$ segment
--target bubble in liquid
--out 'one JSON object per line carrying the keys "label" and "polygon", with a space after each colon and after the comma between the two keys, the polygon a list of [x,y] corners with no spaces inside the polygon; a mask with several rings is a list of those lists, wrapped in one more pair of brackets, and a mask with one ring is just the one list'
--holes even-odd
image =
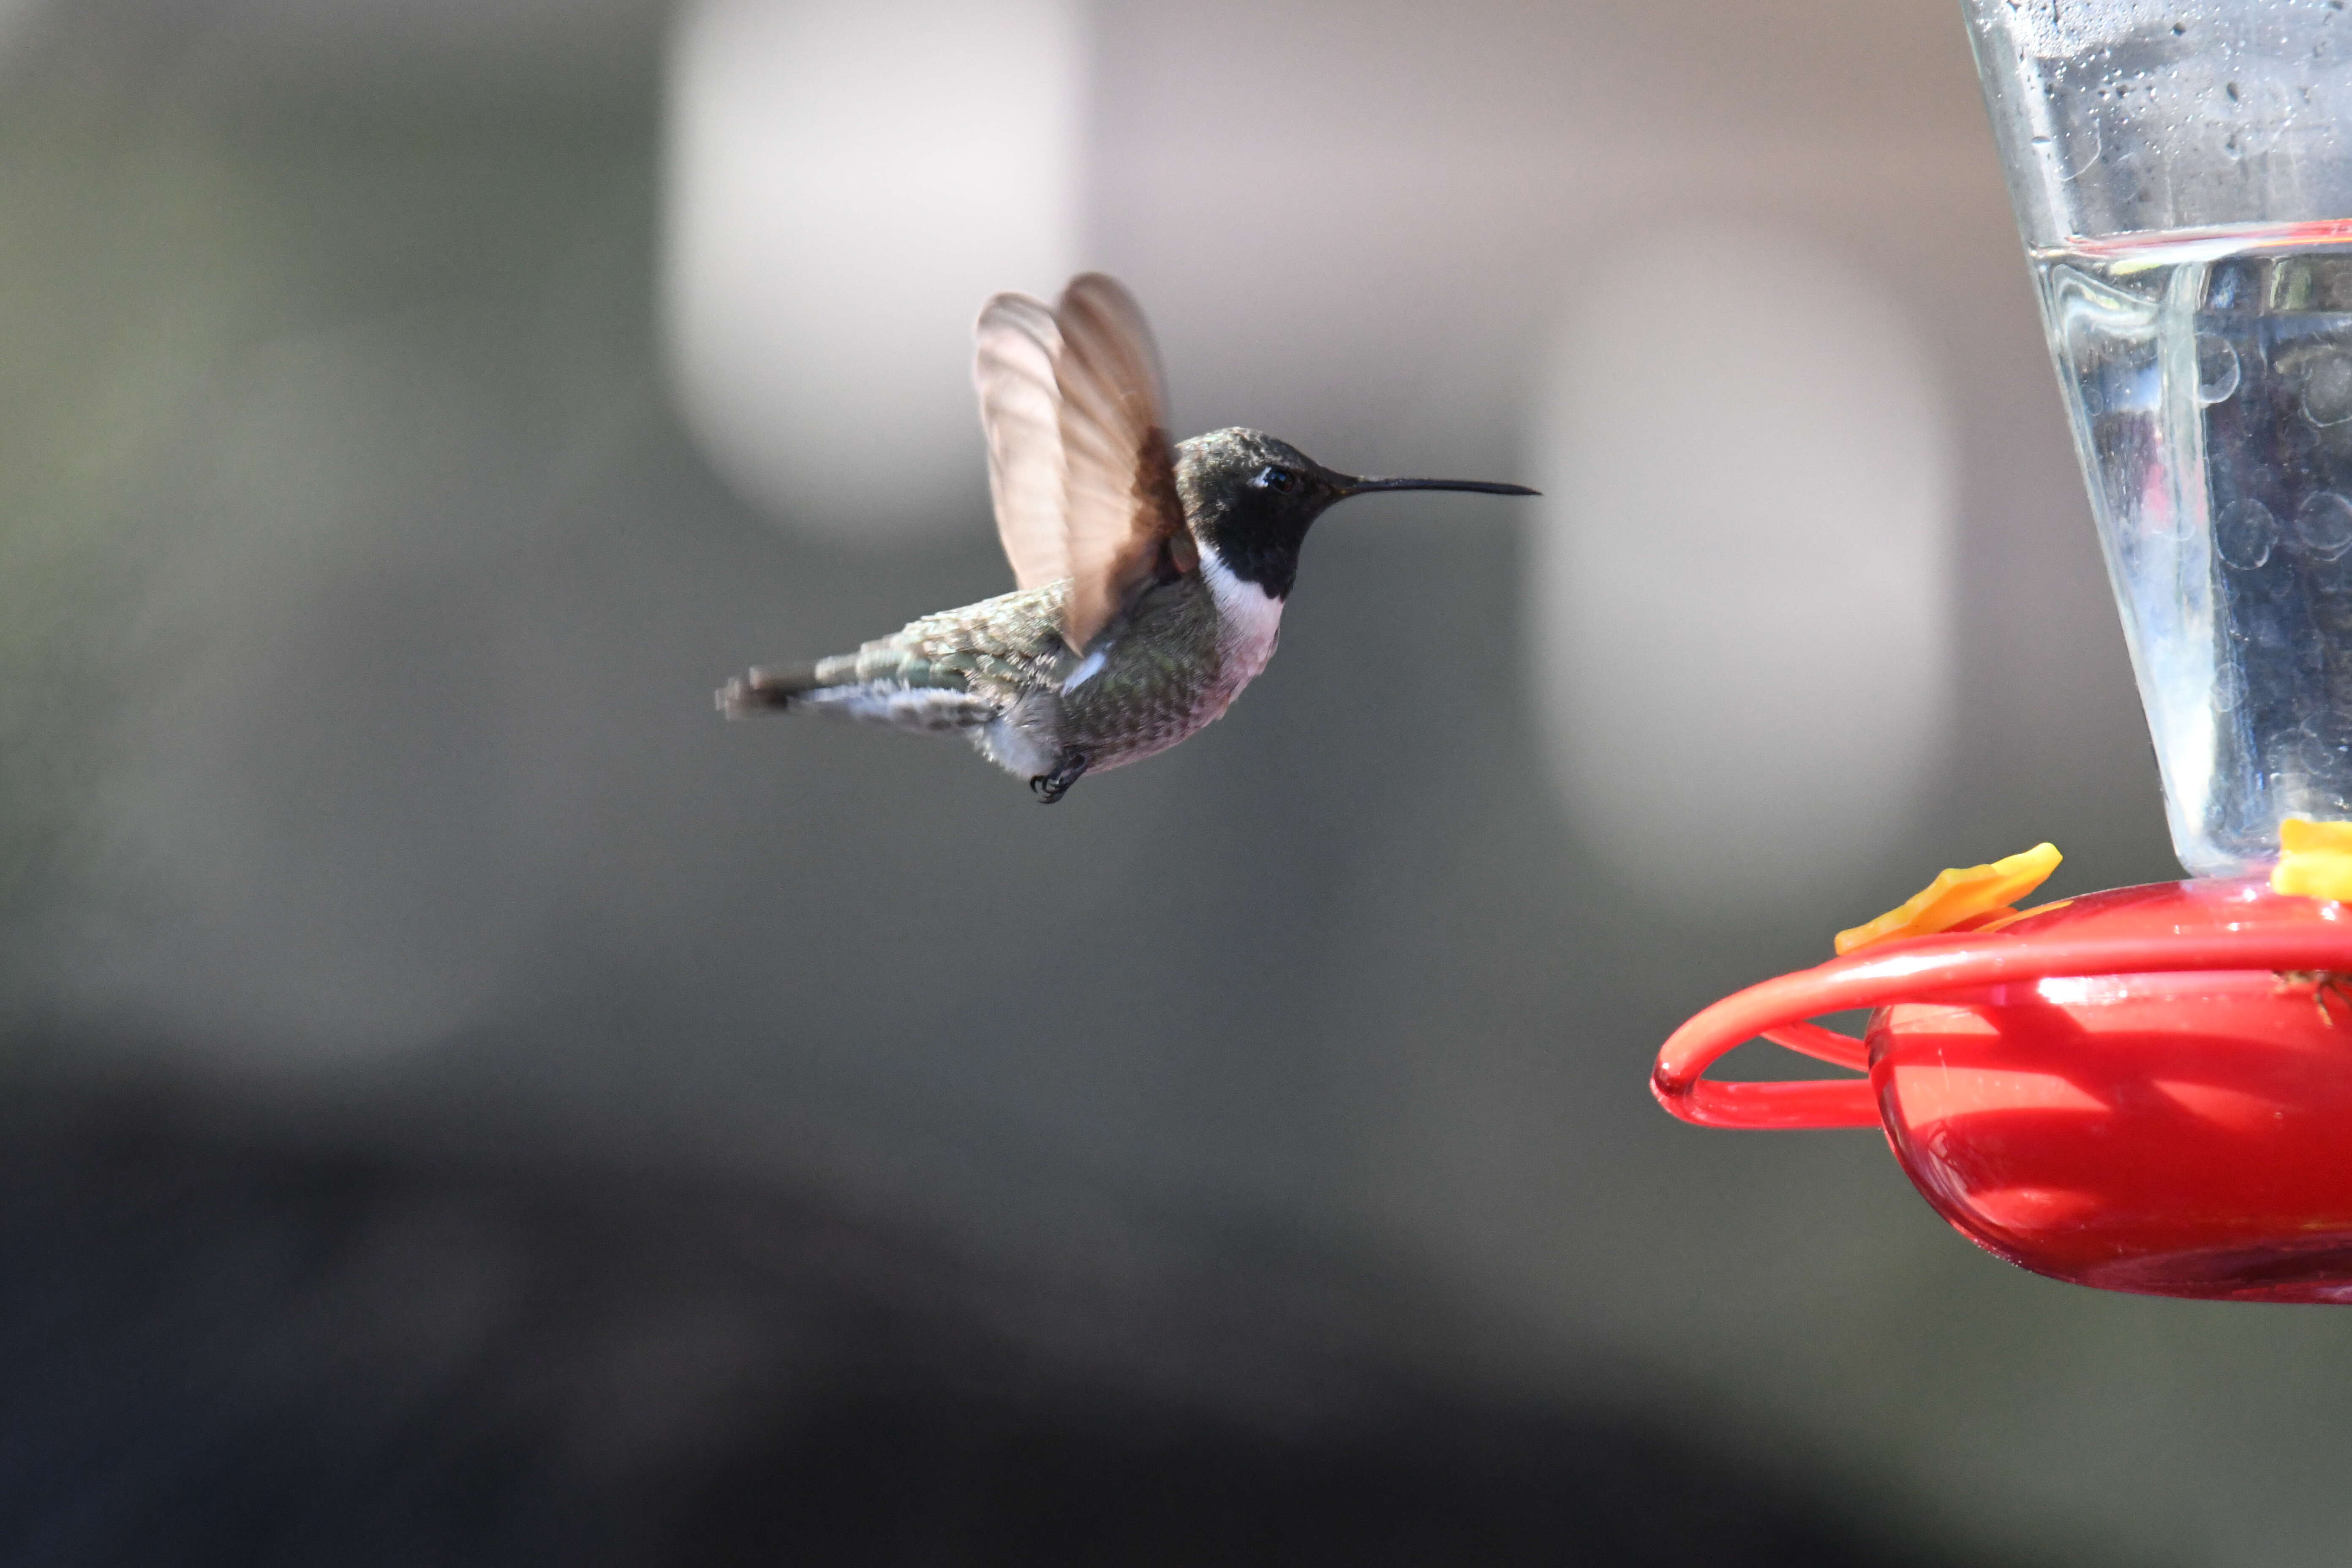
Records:
{"label": "bubble in liquid", "polygon": [[2257,156],[2272,150],[2295,117],[2296,99],[2283,83],[2266,80],[2225,80],[2217,94],[2209,86],[2199,96],[2200,119],[2209,133],[2219,133],[2221,153],[2233,159]]}
{"label": "bubble in liquid", "polygon": [[2249,571],[2265,565],[2281,534],[2274,514],[2261,501],[2248,497],[2229,504],[2213,521],[2214,549],[2228,566]]}
{"label": "bubble in liquid", "polygon": [[2306,799],[2315,782],[2325,776],[2325,752],[2309,737],[2294,731],[2274,739],[2273,743],[2291,794],[2301,799]]}
{"label": "bubble in liquid", "polygon": [[2200,333],[2196,340],[2198,364],[2197,402],[2209,405],[2222,402],[2233,395],[2241,382],[2241,363],[2236,351],[2227,340],[2216,335]]}
{"label": "bubble in liquid", "polygon": [[2331,723],[2315,720],[2305,721],[2302,727],[2301,745],[2306,764],[2313,774],[2339,782],[2345,773],[2346,748]]}
{"label": "bubble in liquid", "polygon": [[2306,371],[2301,405],[2305,417],[2315,426],[2330,426],[2352,420],[2352,359],[2341,353],[2330,353],[2315,360]]}
{"label": "bubble in liquid", "polygon": [[2299,552],[2315,561],[2334,562],[2352,549],[2352,501],[2332,491],[2318,491],[2307,498],[2297,510],[2293,526]]}

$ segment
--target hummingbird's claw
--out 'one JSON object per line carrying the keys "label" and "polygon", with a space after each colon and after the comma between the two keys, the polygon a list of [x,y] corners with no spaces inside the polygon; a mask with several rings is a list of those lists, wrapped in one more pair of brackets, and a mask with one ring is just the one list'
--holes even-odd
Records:
{"label": "hummingbird's claw", "polygon": [[1091,761],[1083,751],[1072,746],[1064,751],[1055,768],[1049,773],[1033,776],[1028,784],[1043,805],[1056,804],[1087,770]]}

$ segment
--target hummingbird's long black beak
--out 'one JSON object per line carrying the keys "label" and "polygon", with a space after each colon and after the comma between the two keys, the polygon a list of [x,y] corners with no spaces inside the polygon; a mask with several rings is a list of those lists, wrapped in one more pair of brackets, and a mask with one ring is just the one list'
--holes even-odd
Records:
{"label": "hummingbird's long black beak", "polygon": [[1538,496],[1540,492],[1523,486],[1496,482],[1417,478],[1359,478],[1347,480],[1339,491],[1341,498],[1376,491],[1397,490],[1447,490],[1517,496]]}

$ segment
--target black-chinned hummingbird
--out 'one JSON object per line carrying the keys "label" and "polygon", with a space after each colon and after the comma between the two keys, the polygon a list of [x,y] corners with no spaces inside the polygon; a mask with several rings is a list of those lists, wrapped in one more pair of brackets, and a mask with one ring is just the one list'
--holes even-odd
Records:
{"label": "black-chinned hummingbird", "polygon": [[1220,716],[1272,657],[1307,530],[1335,501],[1378,490],[1441,489],[1525,496],[1538,493],[1519,485],[1448,479],[1357,478],[1328,469],[1286,443],[1254,430],[1229,427],[1170,446],[1157,353],[1139,307],[1116,279],[1092,273],[1075,278],[1054,307],[1016,292],[994,296],[978,318],[975,371],[998,531],[1018,584],[1014,592],[916,620],[896,634],[808,666],[753,668],[718,691],[719,707],[732,718],[755,710],[805,708],[918,731],[960,733],[1050,805],[1086,773],[1123,765],[1173,746]]}

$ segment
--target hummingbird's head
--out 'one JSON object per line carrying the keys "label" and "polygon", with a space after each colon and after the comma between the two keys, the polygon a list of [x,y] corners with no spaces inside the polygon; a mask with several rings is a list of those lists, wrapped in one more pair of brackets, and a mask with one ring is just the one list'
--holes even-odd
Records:
{"label": "hummingbird's head", "polygon": [[1524,487],[1489,482],[1417,479],[1364,479],[1327,468],[1288,444],[1257,431],[1236,427],[1213,432],[1181,442],[1176,449],[1176,481],[1196,542],[1235,575],[1276,600],[1286,598],[1295,580],[1298,554],[1307,529],[1333,502],[1375,490],[1448,489],[1516,495],[1537,494]]}

